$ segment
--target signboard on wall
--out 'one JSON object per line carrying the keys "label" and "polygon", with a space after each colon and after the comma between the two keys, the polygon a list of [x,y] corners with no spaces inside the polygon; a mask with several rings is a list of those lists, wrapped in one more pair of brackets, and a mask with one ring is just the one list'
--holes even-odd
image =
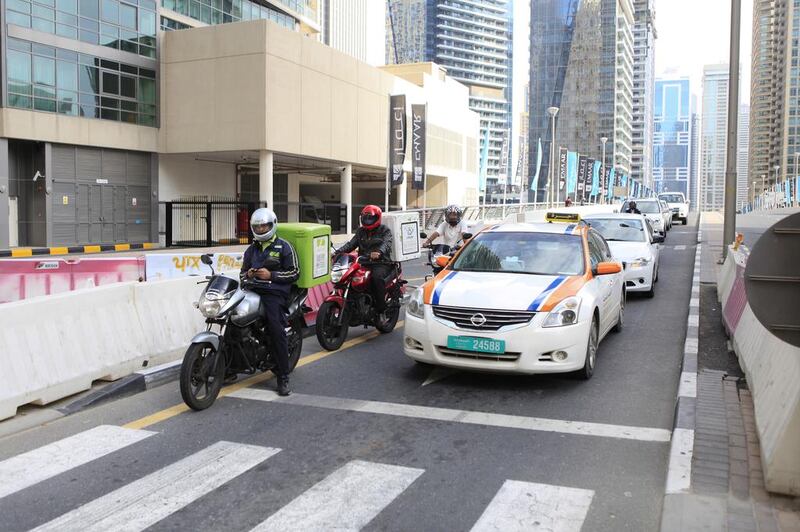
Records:
{"label": "signboard on wall", "polygon": [[[172,254],[163,253],[153,253],[145,255],[145,267],[146,277],[148,281],[192,276],[209,275],[211,270],[199,260],[202,254],[198,253]],[[241,269],[243,253],[215,253],[212,264],[216,272],[237,271]]]}

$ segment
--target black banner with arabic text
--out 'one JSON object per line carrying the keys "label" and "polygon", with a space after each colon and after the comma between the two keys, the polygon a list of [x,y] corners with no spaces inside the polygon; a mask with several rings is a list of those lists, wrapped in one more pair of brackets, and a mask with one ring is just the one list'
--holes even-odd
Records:
{"label": "black banner with arabic text", "polygon": [[579,156],[578,170],[576,199],[581,199],[585,197],[585,188],[587,172],[587,156]]}
{"label": "black banner with arabic text", "polygon": [[566,186],[567,170],[567,156],[568,150],[565,148],[559,147],[559,155],[558,178],[558,182],[559,190],[564,190]]}
{"label": "black banner with arabic text", "polygon": [[406,100],[405,95],[392,95],[390,98],[389,121],[389,151],[387,165],[387,178],[391,186],[397,186],[403,183],[404,175],[403,166],[405,158],[406,142]]}
{"label": "black banner with arabic text", "polygon": [[425,190],[426,168],[426,105],[422,104],[412,104],[411,108],[412,112],[412,126],[411,130],[412,146],[411,157],[412,155],[412,188],[418,190]]}

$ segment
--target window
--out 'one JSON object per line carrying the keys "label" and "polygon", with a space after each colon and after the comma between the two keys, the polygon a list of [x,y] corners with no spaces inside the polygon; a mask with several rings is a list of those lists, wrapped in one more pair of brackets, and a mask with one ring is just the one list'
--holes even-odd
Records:
{"label": "window", "polygon": [[588,239],[590,258],[591,266],[594,270],[599,263],[605,261],[605,254],[599,238],[597,236],[595,232],[589,231]]}

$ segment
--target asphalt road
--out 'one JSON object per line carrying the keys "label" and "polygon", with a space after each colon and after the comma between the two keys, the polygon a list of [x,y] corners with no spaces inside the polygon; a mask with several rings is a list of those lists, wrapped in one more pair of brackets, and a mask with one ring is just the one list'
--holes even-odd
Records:
{"label": "asphalt road", "polygon": [[[416,365],[401,353],[402,330],[382,336],[352,328],[351,347],[332,354],[320,352],[314,338],[306,339],[305,358],[292,377],[293,395],[287,400],[277,400],[272,379],[229,386],[213,408],[201,413],[186,412],[174,383],[72,415],[0,441],[0,530],[15,531],[43,526],[42,530],[251,530],[328,530],[335,528],[378,530],[516,530],[527,518],[526,529],[585,531],[658,530],[691,288],[696,226],[675,226],[662,249],[660,275],[654,299],[629,296],[624,332],[609,335],[600,346],[595,377],[586,383],[571,376],[510,377],[433,369]],[[404,268],[412,284],[419,284],[427,269],[418,263]]]}

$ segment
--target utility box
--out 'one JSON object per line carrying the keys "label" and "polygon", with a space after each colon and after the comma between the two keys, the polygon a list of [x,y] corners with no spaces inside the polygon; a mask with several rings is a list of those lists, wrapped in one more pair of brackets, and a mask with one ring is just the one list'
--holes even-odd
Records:
{"label": "utility box", "polygon": [[300,269],[300,275],[296,283],[301,288],[309,288],[326,283],[330,281],[330,272],[331,228],[327,225],[308,223],[278,223],[277,236],[292,244],[297,255]]}
{"label": "utility box", "polygon": [[384,213],[382,217],[382,224],[386,226],[391,230],[393,238],[392,253],[392,260],[401,262],[420,258],[421,254],[420,243],[420,220],[419,213],[415,212],[399,211]]}

